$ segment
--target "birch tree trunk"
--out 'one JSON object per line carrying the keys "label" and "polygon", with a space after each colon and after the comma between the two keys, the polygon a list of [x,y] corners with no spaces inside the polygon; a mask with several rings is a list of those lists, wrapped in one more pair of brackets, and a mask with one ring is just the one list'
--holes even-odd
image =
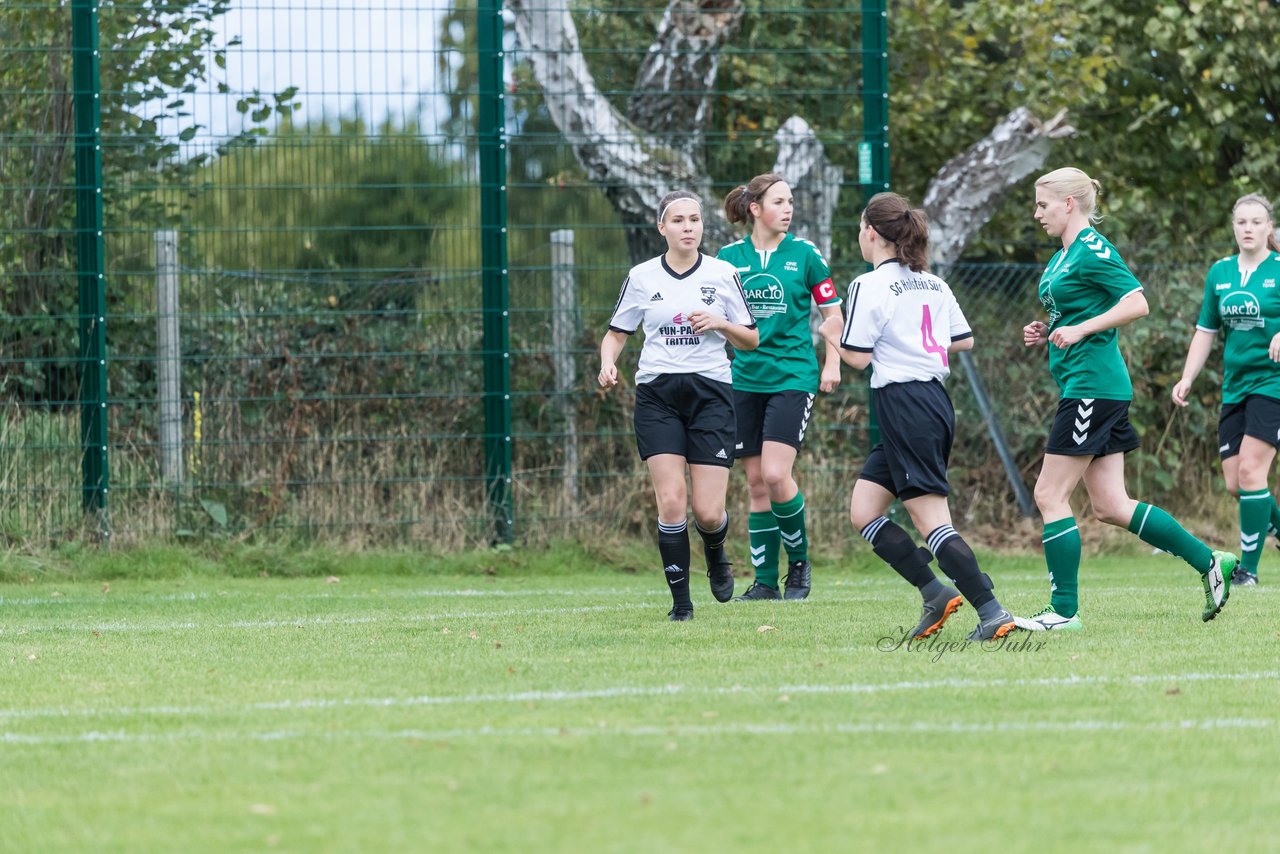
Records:
{"label": "birch tree trunk", "polygon": [[[629,252],[634,263],[662,252],[665,246],[653,223],[660,198],[671,189],[689,189],[704,198],[705,245],[716,248],[734,238],[718,206],[702,153],[713,85],[719,66],[719,51],[738,28],[744,11],[741,0],[670,0],[641,69],[625,115],[613,107],[598,88],[584,58],[572,16],[567,8],[550,8],[533,0],[506,0],[514,16],[518,45],[530,64],[551,115],[589,179],[600,186],[626,225]],[[1075,134],[1063,111],[1045,123],[1037,120],[1025,106],[1012,111],[982,140],[944,164],[932,180],[923,203],[931,221],[931,243],[936,267],[954,263],[1012,186],[1044,166],[1052,140]],[[828,160],[822,146],[803,117],[791,116],[777,132],[778,154],[775,167],[797,190],[796,234],[811,240],[829,256],[832,227],[843,171]]]}
{"label": "birch tree trunk", "polygon": [[[654,226],[660,198],[672,189],[689,189],[705,199],[708,212],[714,211],[710,180],[699,152],[708,112],[707,95],[719,66],[719,49],[741,20],[741,4],[735,0],[672,0],[638,78],[647,87],[660,81],[689,86],[696,95],[678,99],[658,90],[635,97],[629,107],[637,118],[620,114],[598,88],[582,53],[576,26],[567,7],[553,8],[537,0],[507,0],[507,7],[514,13],[517,41],[543,93],[551,117],[565,137],[589,179],[600,186],[626,224],[629,253],[634,262],[659,254],[666,246]],[[722,216],[706,216],[706,243],[718,247],[731,235]],[[664,121],[678,121],[680,132],[699,142],[672,147],[672,127]]]}
{"label": "birch tree trunk", "polygon": [[815,243],[826,259],[831,257],[834,213],[839,201],[843,170],[828,159],[824,147],[809,124],[801,117],[793,115],[786,120],[775,134],[778,150],[773,171],[784,176],[792,188],[795,201],[791,233]]}
{"label": "birch tree trunk", "polygon": [[1076,129],[1067,123],[1065,109],[1046,122],[1038,121],[1026,107],[1019,107],[1008,114],[986,137],[945,163],[931,181],[922,203],[930,219],[930,245],[933,267],[942,268],[956,261],[977,232],[988,222],[999,203],[1014,185],[1044,168],[1053,140],[1073,135]]}

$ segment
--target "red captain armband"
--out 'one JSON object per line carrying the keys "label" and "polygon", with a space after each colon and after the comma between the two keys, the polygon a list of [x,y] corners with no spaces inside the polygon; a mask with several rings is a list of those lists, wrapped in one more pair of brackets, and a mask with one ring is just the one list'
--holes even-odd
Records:
{"label": "red captain armband", "polygon": [[836,289],[830,278],[819,283],[811,288],[811,293],[816,302],[822,304],[827,302],[836,297]]}

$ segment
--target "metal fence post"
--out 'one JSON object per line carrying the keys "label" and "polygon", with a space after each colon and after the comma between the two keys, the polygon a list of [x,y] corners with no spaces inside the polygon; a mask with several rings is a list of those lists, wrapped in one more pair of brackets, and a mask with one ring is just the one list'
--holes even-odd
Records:
{"label": "metal fence post", "polygon": [[502,0],[480,0],[477,11],[479,68],[478,126],[480,171],[481,233],[487,499],[495,523],[495,543],[510,543],[514,540],[512,488],[512,432],[508,268],[507,263],[506,146]]}
{"label": "metal fence post", "polygon": [[72,0],[72,22],[76,182],[76,236],[79,289],[79,336],[82,473],[82,503],[85,511],[97,514],[102,535],[109,536],[106,519],[108,483],[108,419],[106,394],[105,263],[103,224],[103,180],[101,138],[101,92],[97,0]]}
{"label": "metal fence post", "polygon": [[[863,105],[864,109],[863,137],[859,147],[859,180],[868,195],[890,189],[889,154],[889,107],[887,17],[886,0],[862,0]],[[880,432],[870,393],[868,393],[869,422],[868,426],[869,448],[875,447],[880,442]]]}
{"label": "metal fence post", "polygon": [[579,448],[574,394],[576,383],[575,345],[578,331],[576,282],[574,270],[574,230],[561,229],[551,232],[552,318],[552,353],[555,381],[555,399],[564,423],[563,454],[563,491],[565,502],[570,509],[576,508],[578,500]]}
{"label": "metal fence post", "polygon": [[862,0],[863,103],[864,109],[863,139],[859,151],[861,165],[869,165],[869,171],[860,175],[860,181],[872,193],[890,189],[889,150],[889,105],[887,21],[886,0]]}
{"label": "metal fence post", "polygon": [[156,258],[157,344],[157,384],[162,481],[169,486],[178,488],[183,482],[181,415],[181,350],[179,314],[178,233],[172,229],[155,233]]}
{"label": "metal fence post", "polygon": [[997,415],[972,355],[970,351],[962,351],[957,354],[962,365],[979,409],[1016,499],[1023,518],[1035,518],[1038,514],[1038,510],[1021,474],[1003,431]]}

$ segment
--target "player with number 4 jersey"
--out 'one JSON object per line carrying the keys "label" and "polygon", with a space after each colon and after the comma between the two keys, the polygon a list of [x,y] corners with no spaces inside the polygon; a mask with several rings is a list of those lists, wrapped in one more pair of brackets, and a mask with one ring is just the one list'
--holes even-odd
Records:
{"label": "player with number 4 jersey", "polygon": [[[923,638],[938,632],[966,598],[978,613],[978,624],[968,637],[977,642],[1003,637],[1015,628],[1015,619],[997,600],[991,578],[981,570],[972,550],[953,527],[947,500],[950,491],[947,469],[955,431],[954,408],[942,382],[949,375],[951,354],[973,347],[973,334],[948,284],[928,271],[928,227],[923,212],[911,208],[904,197],[884,192],[871,198],[862,216],[859,240],[863,257],[875,268],[852,282],[846,302],[848,315],[842,329],[838,318],[825,319],[820,330],[829,343],[840,347],[843,360],[856,368],[872,367],[872,400],[883,440],[871,450],[852,492],[850,521],[879,557],[919,590],[923,601],[922,617],[912,630],[903,629],[903,640]],[[928,548],[918,548],[909,534],[884,514],[895,499],[900,499],[918,531],[926,534]],[[934,557],[955,586],[940,582],[928,565]]]}

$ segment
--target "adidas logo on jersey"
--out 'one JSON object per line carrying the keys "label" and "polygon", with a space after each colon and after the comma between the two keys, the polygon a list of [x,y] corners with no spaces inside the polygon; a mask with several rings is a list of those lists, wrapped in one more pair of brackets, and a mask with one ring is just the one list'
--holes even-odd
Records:
{"label": "adidas logo on jersey", "polygon": [[660,292],[655,292],[650,301],[661,301],[663,298]]}
{"label": "adidas logo on jersey", "polygon": [[728,457],[726,451],[722,447],[715,456],[719,459],[727,459]]}

